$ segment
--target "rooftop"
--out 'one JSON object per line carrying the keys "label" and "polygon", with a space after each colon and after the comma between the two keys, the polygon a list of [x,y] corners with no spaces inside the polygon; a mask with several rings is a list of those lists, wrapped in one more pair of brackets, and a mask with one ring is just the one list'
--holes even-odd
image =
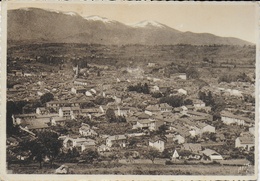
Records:
{"label": "rooftop", "polygon": [[124,135],[112,135],[114,136],[110,136],[106,139],[112,140],[110,141],[118,140],[122,140],[126,139],[126,136]]}

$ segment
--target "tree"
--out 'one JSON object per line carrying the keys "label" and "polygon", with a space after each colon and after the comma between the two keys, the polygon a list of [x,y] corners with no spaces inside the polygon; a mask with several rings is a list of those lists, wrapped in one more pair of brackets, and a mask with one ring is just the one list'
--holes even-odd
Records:
{"label": "tree", "polygon": [[46,104],[44,103],[54,100],[54,95],[51,93],[46,93],[40,97],[40,100],[42,104]]}
{"label": "tree", "polygon": [[203,60],[205,62],[209,62],[209,59],[206,57],[204,57]]}
{"label": "tree", "polygon": [[203,101],[205,101],[206,97],[206,93],[201,91],[199,91],[198,94],[199,99]]}
{"label": "tree", "polygon": [[184,100],[184,105],[193,105],[193,101],[191,99],[188,99]]}
{"label": "tree", "polygon": [[163,97],[163,94],[159,92],[155,92],[150,95],[153,95],[151,96],[155,98],[159,98]]}
{"label": "tree", "polygon": [[182,96],[178,96],[178,95],[176,96],[171,96],[163,97],[160,99],[160,103],[166,103],[172,106],[173,107],[179,107],[183,105],[184,101]]}
{"label": "tree", "polygon": [[214,98],[211,105],[212,107],[212,111],[216,113],[219,112],[220,112],[225,109],[226,105],[225,100],[224,101],[223,97],[219,96],[218,97],[214,97]]}
{"label": "tree", "polygon": [[87,163],[93,163],[93,161],[99,158],[99,155],[97,151],[92,149],[87,149],[82,152],[84,153],[82,153],[80,158],[86,162]]}
{"label": "tree", "polygon": [[248,161],[249,160],[253,166],[255,163],[255,155],[253,151],[250,151],[246,157]]}
{"label": "tree", "polygon": [[50,131],[45,131],[47,132],[43,132],[39,134],[38,135],[38,140],[44,145],[45,149],[45,155],[49,157],[51,165],[51,168],[53,163],[53,162],[58,155],[62,146],[62,141],[60,140],[58,140],[59,135],[55,133]]}
{"label": "tree", "polygon": [[167,127],[164,123],[163,125],[159,126],[158,131],[159,134],[164,135],[167,129]]}
{"label": "tree", "polygon": [[147,151],[145,156],[146,158],[151,160],[152,162],[153,164],[154,162],[155,158],[159,156],[160,154],[158,150],[154,148],[149,148]]}
{"label": "tree", "polygon": [[117,120],[115,113],[113,109],[109,108],[108,108],[106,112],[106,119],[110,122],[116,122],[116,118]]}
{"label": "tree", "polygon": [[183,157],[187,157],[191,155],[193,153],[189,150],[180,150],[179,152],[179,156]]}
{"label": "tree", "polygon": [[197,69],[193,67],[191,67],[187,69],[186,72],[187,78],[196,79],[200,78],[199,77],[199,73]]}
{"label": "tree", "polygon": [[128,91],[135,91],[139,93],[149,94],[150,92],[149,87],[147,83],[142,84],[140,83],[136,84],[138,85],[132,85],[128,86]]}
{"label": "tree", "polygon": [[37,139],[33,140],[27,143],[26,146],[28,149],[29,151],[30,149],[31,154],[38,163],[39,161],[39,166],[40,170],[42,167],[42,163],[46,153],[46,149],[44,145]]}
{"label": "tree", "polygon": [[100,105],[105,105],[109,103],[109,102],[113,102],[115,100],[112,98],[107,98],[99,96],[98,95],[94,101],[95,104]]}
{"label": "tree", "polygon": [[81,104],[80,107],[82,109],[88,108],[95,107],[95,104],[92,102],[85,102]]}
{"label": "tree", "polygon": [[129,144],[127,145],[131,148],[137,147],[136,146],[138,142],[138,141],[136,137],[130,137],[128,140]]}
{"label": "tree", "polygon": [[[16,103],[12,101],[8,101],[6,106],[7,110],[6,115],[6,129],[7,135],[11,135],[16,134],[18,133],[19,129],[17,126],[13,125],[13,121],[12,116],[14,114],[18,114],[22,113],[22,108],[19,108]],[[24,103],[23,107],[25,105]]]}
{"label": "tree", "polygon": [[32,156],[34,157],[36,161],[38,161],[40,165],[40,170],[42,167],[42,163],[44,159],[45,156],[49,157],[51,164],[51,168],[53,162],[58,155],[62,146],[62,144],[61,140],[58,140],[58,136],[56,133],[49,131],[39,133],[37,138],[22,145],[23,149],[24,150],[28,150],[30,151]]}
{"label": "tree", "polygon": [[162,157],[165,158],[171,158],[172,154],[169,150],[170,149],[165,149],[162,153]]}

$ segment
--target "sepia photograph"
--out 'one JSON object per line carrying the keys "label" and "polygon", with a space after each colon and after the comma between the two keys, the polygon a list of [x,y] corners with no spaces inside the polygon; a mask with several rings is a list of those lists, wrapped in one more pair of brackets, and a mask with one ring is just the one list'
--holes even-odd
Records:
{"label": "sepia photograph", "polygon": [[160,180],[179,179],[192,180],[196,179],[205,180],[220,178],[227,180],[256,180],[258,167],[258,86],[257,56],[259,9],[255,2],[227,3],[136,2],[132,1],[119,2],[47,1],[3,1],[2,6],[2,44],[3,58],[1,78],[1,115],[2,120],[1,137],[1,179],[8,180],[74,179],[101,180]]}

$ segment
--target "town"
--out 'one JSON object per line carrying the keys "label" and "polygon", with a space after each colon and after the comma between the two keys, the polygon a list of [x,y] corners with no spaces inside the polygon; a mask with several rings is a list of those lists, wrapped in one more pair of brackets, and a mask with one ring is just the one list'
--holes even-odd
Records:
{"label": "town", "polygon": [[[146,57],[144,61],[134,61],[142,53],[136,51],[132,58],[127,62],[116,60],[124,57],[127,47],[115,47],[105,46],[104,48],[89,50],[88,56],[65,54],[57,56],[38,56],[30,52],[33,56],[18,56],[16,50],[8,54],[7,79],[7,169],[17,173],[42,173],[45,168],[45,173],[96,174],[163,174],[167,175],[202,174],[220,175],[237,174],[253,174],[255,147],[255,66],[248,63],[237,63],[233,60],[220,60],[198,56],[188,62],[179,60],[155,61],[159,56],[165,58],[167,51],[158,55],[154,53]],[[31,164],[37,164],[34,170],[25,167]],[[248,56],[250,60],[255,58],[248,53]],[[179,49],[186,45],[175,45]],[[251,50],[255,47],[244,47]],[[118,51],[108,51],[115,48]],[[208,48],[217,49],[217,46]],[[74,48],[76,54],[77,44]],[[193,46],[198,49],[204,48]],[[142,50],[147,48],[138,47]]]}

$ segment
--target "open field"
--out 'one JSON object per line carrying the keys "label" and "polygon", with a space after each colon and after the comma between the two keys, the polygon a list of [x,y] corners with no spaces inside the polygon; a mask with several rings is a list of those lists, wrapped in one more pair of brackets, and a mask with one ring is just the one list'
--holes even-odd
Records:
{"label": "open field", "polygon": [[[97,165],[84,164],[66,163],[65,165],[69,166],[69,174],[106,174],[129,175],[252,175],[254,171],[252,166],[248,168],[248,172],[244,171],[239,171],[239,166],[232,166],[210,165],[204,165],[200,164],[192,165],[165,165],[159,160],[155,161],[155,164],[147,163],[152,161],[147,160],[146,163],[138,163],[138,162],[130,164],[123,164],[114,162],[107,164],[103,163],[95,164]],[[33,163],[35,164],[24,165],[14,164],[10,165],[9,170],[14,170],[14,173],[25,174],[54,174],[56,168],[57,168],[64,163],[57,164],[53,169],[46,166],[39,170],[39,164]]]}

